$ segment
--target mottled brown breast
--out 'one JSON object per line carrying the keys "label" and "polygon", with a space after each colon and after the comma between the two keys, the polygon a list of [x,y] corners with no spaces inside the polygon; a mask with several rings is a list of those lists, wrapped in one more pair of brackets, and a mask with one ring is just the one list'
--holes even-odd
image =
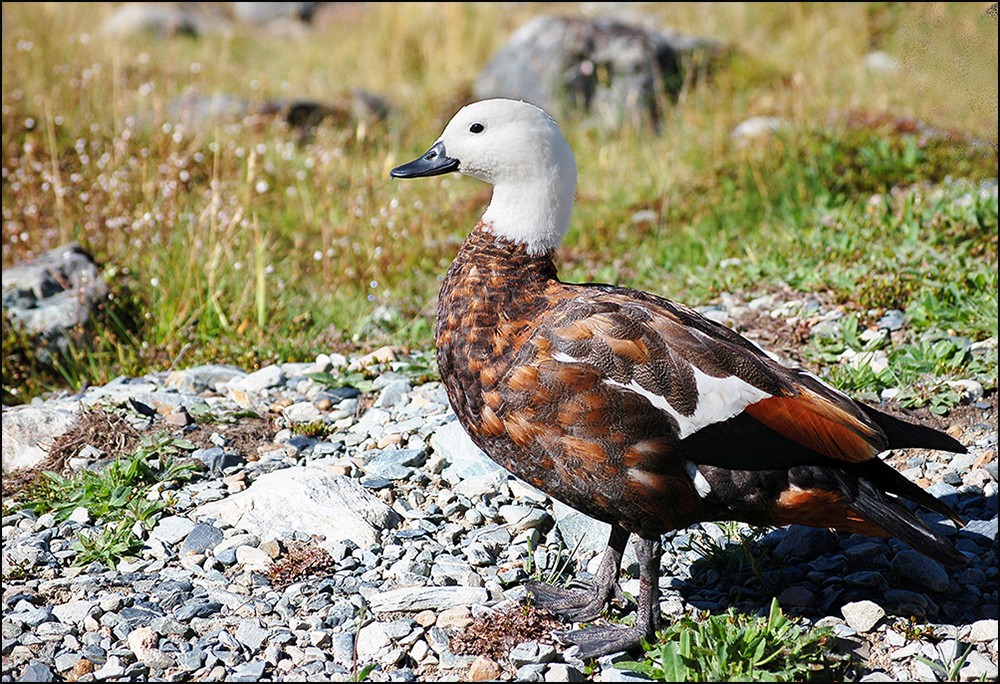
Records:
{"label": "mottled brown breast", "polygon": [[[599,519],[617,522],[632,531],[651,535],[696,521],[700,503],[683,461],[673,455],[677,437],[665,420],[670,420],[637,393],[621,391],[604,381],[609,377],[623,377],[651,363],[652,342],[629,317],[614,314],[618,306],[580,296],[580,288],[559,283],[551,255],[530,256],[523,247],[499,240],[481,225],[467,239],[448,272],[440,294],[436,333],[439,369],[454,410],[474,441],[493,459],[518,476],[565,503]],[[659,378],[677,378],[664,388],[682,407],[691,402],[691,382],[685,383],[685,366],[657,368]],[[585,346],[601,363],[566,363],[567,357]],[[670,365],[669,356],[655,362]]]}

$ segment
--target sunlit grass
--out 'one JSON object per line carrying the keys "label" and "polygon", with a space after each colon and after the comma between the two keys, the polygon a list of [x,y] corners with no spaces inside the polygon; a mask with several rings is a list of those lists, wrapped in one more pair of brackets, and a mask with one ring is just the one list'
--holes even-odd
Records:
{"label": "sunlit grass", "polygon": [[[126,336],[65,361],[61,371],[14,388],[22,397],[56,385],[106,381],[123,372],[166,368],[183,353],[184,362],[229,361],[252,367],[277,359],[303,359],[332,348],[370,347],[389,342],[428,348],[438,279],[489,198],[485,185],[453,176],[417,184],[388,180],[389,169],[425,150],[454,111],[471,97],[471,81],[512,30],[552,5],[386,3],[345,11],[294,40],[245,27],[202,37],[110,39],[98,30],[113,6],[21,3],[3,5],[3,265],[9,265],[75,238],[118,273],[112,291],[130,290],[141,321],[126,352],[107,353]],[[985,5],[653,4],[643,8],[657,25],[725,40],[735,48],[722,69],[688,87],[668,112],[659,135],[643,128],[600,132],[569,116],[560,121],[580,164],[579,202],[561,263],[567,279],[612,281],[647,288],[697,305],[723,289],[752,289],[774,282],[831,290],[847,301],[858,285],[857,256],[893,254],[891,231],[865,220],[868,196],[922,180],[996,178],[996,20],[983,15]],[[173,98],[193,93],[226,93],[241,97],[331,100],[356,87],[383,95],[395,108],[386,126],[356,130],[323,126],[303,145],[278,125],[185,130],[166,115]],[[853,110],[886,111],[994,142],[982,155],[969,154],[966,142],[932,143],[847,131],[832,122]],[[995,207],[992,244],[960,263],[964,272],[987,274],[960,291],[995,319],[997,303],[978,291],[996,281]],[[729,137],[735,124],[756,114],[782,117],[791,129],[771,142],[740,148]],[[865,68],[863,57],[882,48],[899,60],[899,70],[887,75]],[[978,238],[983,228],[955,222],[951,229]],[[719,260],[740,258],[739,269],[719,269]],[[652,221],[632,222],[640,210],[653,210]],[[4,362],[5,402],[11,377]]]}

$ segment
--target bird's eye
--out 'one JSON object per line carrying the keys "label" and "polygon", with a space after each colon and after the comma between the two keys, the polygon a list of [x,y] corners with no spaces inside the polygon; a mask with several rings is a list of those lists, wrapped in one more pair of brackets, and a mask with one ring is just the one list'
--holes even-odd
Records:
{"label": "bird's eye", "polygon": [[469,129],[471,133],[476,134],[483,132],[485,128],[483,124],[476,122],[471,125]]}

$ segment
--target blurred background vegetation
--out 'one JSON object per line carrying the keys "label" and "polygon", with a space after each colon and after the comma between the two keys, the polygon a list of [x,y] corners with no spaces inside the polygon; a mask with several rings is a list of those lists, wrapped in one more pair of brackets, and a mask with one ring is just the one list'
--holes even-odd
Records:
{"label": "blurred background vegetation", "polygon": [[[310,360],[319,352],[360,350],[390,343],[430,349],[436,292],[447,265],[489,199],[486,186],[453,176],[421,183],[391,181],[387,172],[428,148],[452,114],[471,98],[471,81],[514,30],[537,14],[618,10],[616,4],[487,3],[353,4],[297,36],[273,35],[246,24],[199,36],[109,38],[99,29],[116,4],[3,3],[2,257],[4,268],[76,239],[102,264],[112,292],[100,325],[58,358],[40,361],[29,338],[4,316],[4,403],[17,403],[46,390],[205,362],[230,362],[249,369],[277,360]],[[726,3],[622,3],[662,28],[719,39],[734,49],[724,68],[684,88],[658,133],[640,125],[604,132],[570,117],[560,121],[580,164],[578,206],[560,261],[564,280],[604,280],[655,291],[695,306],[723,292],[760,292],[778,286],[827,295],[866,322],[888,308],[904,309],[917,330],[980,340],[997,336],[997,194],[981,191],[997,178],[997,20],[988,3]],[[304,139],[277,122],[196,130],[174,125],[169,104],[192,93],[328,101],[359,87],[385,98],[392,112],[381,125],[323,123]],[[753,116],[779,117],[790,125],[762,142],[736,144],[730,131]],[[899,68],[882,72],[866,66],[865,56],[877,50],[895,56]],[[935,135],[905,130],[901,119],[925,121]]]}

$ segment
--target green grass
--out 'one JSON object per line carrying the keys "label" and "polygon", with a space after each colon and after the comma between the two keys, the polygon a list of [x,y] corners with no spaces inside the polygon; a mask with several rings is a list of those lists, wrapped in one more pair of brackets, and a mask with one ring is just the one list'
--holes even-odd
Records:
{"label": "green grass", "polygon": [[833,637],[830,629],[806,630],[784,616],[777,602],[773,598],[767,617],[742,615],[732,610],[720,615],[699,615],[680,619],[659,633],[654,644],[646,644],[643,659],[616,663],[615,667],[643,674],[654,680],[670,682],[689,681],[775,681],[779,682],[806,681],[821,678],[829,679],[835,666],[826,643]]}
{"label": "green grass", "polygon": [[140,446],[133,454],[117,458],[98,470],[81,469],[66,477],[50,472],[43,473],[42,479],[24,493],[22,503],[39,514],[52,512],[60,522],[66,519],[79,507],[86,508],[92,520],[104,527],[94,533],[80,532],[73,546],[79,552],[73,562],[83,565],[98,561],[113,567],[122,558],[135,554],[144,545],[133,529],[136,523],[150,530],[168,505],[163,499],[151,500],[146,497],[152,488],[163,483],[178,482],[189,480],[195,469],[195,465],[178,462],[174,457],[195,447],[189,441],[168,437],[165,433],[145,436]]}
{"label": "green grass", "polygon": [[[3,9],[3,266],[74,239],[84,244],[108,270],[113,296],[94,333],[81,332],[70,353],[45,364],[33,354],[33,344],[4,319],[3,402],[21,402],[48,390],[168,368],[173,363],[229,362],[250,369],[276,361],[312,360],[317,352],[366,350],[389,343],[429,349],[438,279],[488,200],[484,185],[454,176],[426,183],[390,181],[388,170],[426,149],[467,96],[473,78],[510,32],[547,5],[377,3],[293,41],[238,27],[233,33],[191,38],[109,40],[97,28],[113,5],[4,4]],[[822,291],[859,310],[902,307],[918,329],[938,328],[976,339],[996,334],[996,198],[960,200],[965,188],[949,179],[997,179],[996,144],[974,146],[962,135],[927,136],[845,126],[845,111],[887,112],[990,141],[996,140],[996,24],[978,5],[670,4],[647,6],[658,25],[728,41],[736,51],[714,75],[689,87],[667,113],[659,136],[639,127],[602,133],[569,116],[560,121],[580,164],[579,202],[560,262],[565,279],[613,281],[654,291],[691,304],[704,303],[721,291],[755,290],[784,282],[801,291]],[[157,117],[174,97],[190,92],[329,100],[357,86],[386,96],[396,109],[385,126],[359,130],[323,126],[301,145],[278,126],[179,131]],[[780,116],[790,129],[768,141],[740,148],[728,138],[734,125],[754,114]],[[876,47],[900,58],[900,72],[884,76],[864,70],[861,58]],[[654,210],[655,220],[635,226],[630,218],[644,208]],[[924,183],[945,183],[944,199]],[[720,267],[724,259],[740,259],[737,267]]]}

